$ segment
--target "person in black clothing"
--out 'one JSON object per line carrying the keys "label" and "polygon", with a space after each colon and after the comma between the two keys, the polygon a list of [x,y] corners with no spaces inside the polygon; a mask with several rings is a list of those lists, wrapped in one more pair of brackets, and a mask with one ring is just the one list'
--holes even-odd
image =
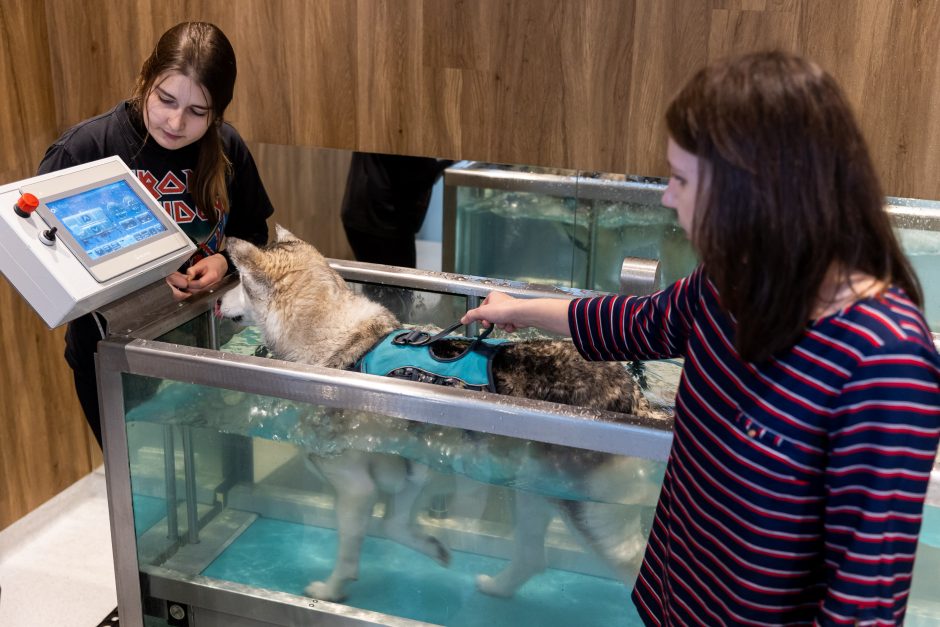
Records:
{"label": "person in black clothing", "polygon": [[430,158],[373,153],[353,152],[341,212],[344,230],[357,261],[416,268],[416,254],[415,237],[421,227],[428,209],[433,186],[441,173],[454,162]]}
{"label": "person in black clothing", "polygon": [[[166,278],[174,299],[182,300],[211,288],[233,269],[222,248],[227,234],[261,245],[267,244],[268,232],[266,219],[274,212],[249,149],[234,128],[224,121],[224,112],[232,98],[236,74],[236,61],[233,48],[223,32],[215,25],[203,22],[183,22],[165,32],[143,64],[131,98],[103,114],[84,121],[70,129],[49,147],[37,171],[41,174],[115,155],[120,156],[199,248],[183,268]],[[98,343],[105,331],[93,313],[68,323],[65,357],[73,371],[76,391],[88,423],[101,446],[102,440],[94,357]]]}

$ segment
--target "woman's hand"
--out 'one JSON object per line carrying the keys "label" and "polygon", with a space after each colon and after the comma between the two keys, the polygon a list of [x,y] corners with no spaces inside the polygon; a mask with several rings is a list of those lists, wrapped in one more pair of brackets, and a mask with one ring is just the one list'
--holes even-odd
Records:
{"label": "woman's hand", "polygon": [[532,326],[559,334],[569,334],[567,315],[569,301],[562,299],[518,299],[501,292],[491,292],[479,307],[468,311],[461,319],[462,324],[469,324],[479,320],[485,328],[494,325],[500,329],[510,333],[519,329]]}
{"label": "woman's hand", "polygon": [[469,310],[461,319],[461,323],[466,325],[479,320],[486,329],[493,325],[502,330],[511,333],[525,325],[515,325],[514,304],[517,299],[501,292],[494,291],[487,296],[479,307]]}
{"label": "woman's hand", "polygon": [[179,272],[175,272],[166,278],[166,284],[170,287],[173,299],[176,301],[181,301],[189,297],[188,285],[189,281],[186,275]]}
{"label": "woman's hand", "polygon": [[188,268],[185,274],[176,272],[167,277],[166,282],[170,286],[174,300],[181,301],[193,295],[207,291],[217,284],[225,275],[228,269],[228,262],[222,254],[214,254],[200,260]]}

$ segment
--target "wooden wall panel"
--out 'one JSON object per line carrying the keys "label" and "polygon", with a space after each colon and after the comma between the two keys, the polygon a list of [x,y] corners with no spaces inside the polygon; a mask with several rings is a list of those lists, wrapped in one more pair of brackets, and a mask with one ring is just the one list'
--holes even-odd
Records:
{"label": "wooden wall panel", "polygon": [[[680,0],[644,1],[637,1],[636,15],[631,32],[633,45],[631,55],[632,68],[628,104],[629,125],[617,137],[626,144],[627,157],[622,171],[650,175],[666,175],[665,148],[666,142],[663,119],[665,104],[707,57],[708,29],[709,12],[705,3]],[[621,171],[608,169],[597,164],[596,169],[604,171]]]}
{"label": "wooden wall panel", "polygon": [[[424,3],[422,47],[424,59],[417,103],[406,101],[401,117],[412,122],[406,128],[421,129],[413,141],[419,143],[405,153],[461,156],[503,153],[557,155],[548,165],[571,163],[589,164],[594,156],[623,162],[625,144],[620,138],[627,122],[627,96],[630,84],[631,39],[622,35],[633,27],[633,4],[598,0],[582,2],[507,2],[503,0],[485,0],[481,2],[455,4],[452,10],[440,10],[441,5]],[[551,68],[557,88],[547,88],[545,70]],[[594,123],[601,115],[612,125],[604,129]],[[367,82],[378,74],[360,66]],[[604,97],[597,92],[598,85],[604,85]],[[502,27],[508,24],[518,25],[512,29]]]}
{"label": "wooden wall panel", "polygon": [[268,221],[272,238],[276,222],[312,244],[325,256],[342,259],[354,259],[338,216],[339,216],[351,155],[350,151],[267,144],[251,143],[250,148],[257,162],[261,176],[276,212]]}
{"label": "wooden wall panel", "polygon": [[45,44],[46,23],[43,8],[32,3],[5,3],[0,6],[0,85],[0,183],[21,178],[31,173],[56,133],[51,123],[55,121],[56,105],[51,88],[49,49]]}
{"label": "wooden wall panel", "polygon": [[709,62],[752,50],[775,48],[786,50],[796,50],[798,33],[799,13],[792,11],[763,11],[728,9],[716,9],[711,12],[708,49]]}
{"label": "wooden wall panel", "polygon": [[827,3],[806,3],[802,4],[801,47],[840,80],[852,103],[867,137],[877,167],[888,195],[940,199],[940,112],[940,65],[936,44],[940,37],[940,4],[933,2],[881,2],[877,0],[858,0],[853,2],[837,3],[839,10]]}
{"label": "wooden wall panel", "polygon": [[581,0],[321,0],[139,1],[117,12],[108,0],[47,0],[59,128],[103,109],[129,92],[134,72],[160,32],[182,18],[215,20],[229,35],[238,53],[241,72],[229,117],[249,140],[273,144],[289,144],[664,175],[662,113],[671,96],[702,63],[736,52],[774,47],[796,50],[820,61],[846,88],[873,147],[888,194],[940,198],[940,178],[931,175],[940,160],[940,116],[933,96],[940,66],[932,47],[940,34],[938,3],[877,0]]}
{"label": "wooden wall panel", "polygon": [[85,422],[73,391],[71,373],[62,356],[64,348],[64,330],[50,331],[4,279],[0,279],[0,306],[4,319],[0,334],[4,354],[0,359],[0,397],[3,401],[0,411],[0,530],[87,474],[102,461],[100,450]]}
{"label": "wooden wall panel", "polygon": [[[64,345],[62,331],[51,332],[5,279],[0,278],[0,345],[3,349],[0,353],[0,530],[92,470],[102,460],[96,444],[85,424],[71,390],[71,373],[61,356]],[[52,90],[45,15],[40,3],[3,3],[0,7],[0,93],[0,183],[20,179],[33,173],[48,144],[54,139],[56,110]]]}
{"label": "wooden wall panel", "polygon": [[295,133],[282,142],[329,148],[353,148],[350,138],[356,136],[358,116],[353,114],[357,101],[357,86],[354,80],[357,64],[357,19],[356,4],[347,0],[324,0],[312,3],[301,1],[306,7],[294,15],[303,19],[301,30],[291,29],[294,46],[288,49],[289,67],[297,68],[298,74],[284,82],[292,87],[291,111],[300,110],[309,111],[312,115],[292,116]]}

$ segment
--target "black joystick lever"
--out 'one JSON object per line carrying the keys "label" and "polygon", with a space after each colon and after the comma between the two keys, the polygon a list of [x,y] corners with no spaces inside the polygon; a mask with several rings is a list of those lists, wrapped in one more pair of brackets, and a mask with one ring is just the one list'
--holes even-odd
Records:
{"label": "black joystick lever", "polygon": [[53,227],[44,231],[40,235],[40,241],[48,246],[52,246],[55,242],[56,237],[57,227],[53,226]]}

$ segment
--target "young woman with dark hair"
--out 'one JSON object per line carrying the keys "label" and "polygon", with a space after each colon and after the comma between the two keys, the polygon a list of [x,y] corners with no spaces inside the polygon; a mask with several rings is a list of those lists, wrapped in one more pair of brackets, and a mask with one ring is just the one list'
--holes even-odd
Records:
{"label": "young woman with dark hair", "polygon": [[[233,127],[224,121],[224,113],[232,98],[236,76],[236,61],[233,48],[220,28],[205,22],[183,22],[171,28],[163,34],[141,68],[132,97],[105,114],[84,121],[65,132],[47,151],[37,171],[41,174],[115,155],[121,157],[199,248],[183,269],[166,278],[174,298],[180,300],[210,289],[233,269],[222,251],[226,234],[262,245],[268,241],[267,218],[274,212],[248,147]],[[93,354],[103,331],[92,313],[68,324],[65,356],[73,371],[76,389],[88,423],[100,445],[102,440]]]}
{"label": "young woman with dark hair", "polygon": [[894,235],[868,151],[846,99],[832,78],[816,65],[792,54],[769,52],[737,57],[700,70],[674,98],[666,114],[671,175],[662,203],[674,208],[702,263],[689,277],[650,297],[611,296],[571,300],[514,299],[495,292],[462,319],[510,330],[531,325],[570,335],[586,359],[623,360],[684,357],[684,365],[675,404],[674,440],[647,550],[632,597],[646,624],[774,625],[779,624],[896,624],[903,621],[927,485],[940,437],[940,360],[921,310],[921,289]]}

